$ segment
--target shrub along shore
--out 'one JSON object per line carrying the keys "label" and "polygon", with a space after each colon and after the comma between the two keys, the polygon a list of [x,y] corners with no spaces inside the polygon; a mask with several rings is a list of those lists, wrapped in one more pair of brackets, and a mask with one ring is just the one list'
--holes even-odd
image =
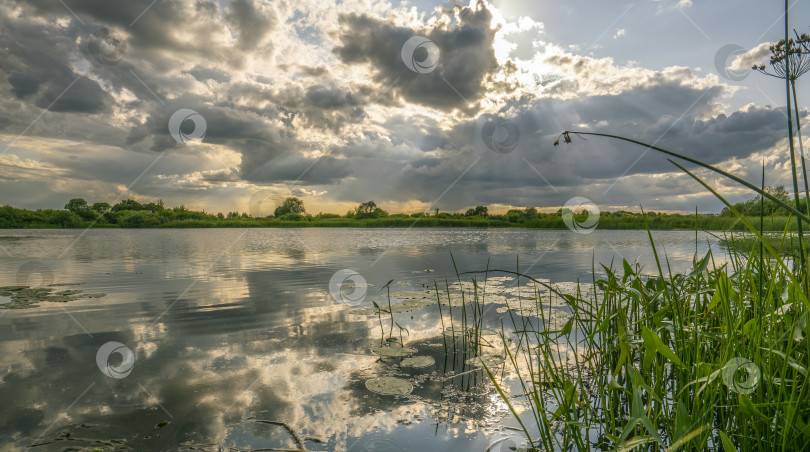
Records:
{"label": "shrub along shore", "polygon": [[[642,213],[625,211],[599,212],[557,210],[550,213],[541,212],[536,208],[513,209],[503,214],[489,214],[487,206],[477,206],[464,212],[442,212],[437,209],[428,213],[390,214],[371,201],[365,202],[343,215],[328,213],[308,214],[300,198],[287,198],[271,215],[254,215],[239,212],[215,213],[191,210],[182,205],[177,207],[165,207],[162,201],[143,203],[128,199],[112,205],[102,202],[91,204],[80,198],[71,199],[63,209],[30,210],[17,208],[8,205],[0,207],[0,228],[167,228],[330,227],[451,227],[567,229],[565,218],[577,223],[591,222],[598,215],[597,229],[646,229]],[[719,214],[689,214],[646,212],[647,226],[652,229],[663,230],[696,229],[718,231],[743,231],[745,224],[726,209]],[[766,201],[765,210],[764,230],[775,231],[796,230],[796,220],[777,208],[770,208]],[[759,210],[763,204],[757,198],[734,205],[747,216],[749,221],[759,223]]]}

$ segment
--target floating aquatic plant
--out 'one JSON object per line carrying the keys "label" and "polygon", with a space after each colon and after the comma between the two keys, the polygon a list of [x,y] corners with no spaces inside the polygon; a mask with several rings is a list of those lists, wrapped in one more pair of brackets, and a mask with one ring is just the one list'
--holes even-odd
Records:
{"label": "floating aquatic plant", "polygon": [[370,350],[374,353],[380,356],[390,358],[398,358],[407,357],[416,353],[418,353],[416,349],[399,345],[384,345],[382,346],[374,347]]}
{"label": "floating aquatic plant", "polygon": [[84,291],[76,289],[71,289],[55,291],[57,287],[78,285],[70,283],[71,284],[53,284],[45,287],[13,286],[8,286],[0,287],[0,308],[5,309],[22,309],[38,307],[38,303],[45,302],[56,302],[61,303],[84,299],[100,298],[107,295],[103,293],[84,293]]}
{"label": "floating aquatic plant", "polygon": [[435,364],[434,358],[430,356],[414,356],[407,358],[403,359],[400,364],[401,367],[424,368],[429,367]]}
{"label": "floating aquatic plant", "polygon": [[382,395],[407,395],[411,393],[413,389],[413,385],[406,380],[395,377],[380,377],[368,380],[365,383],[366,388],[370,391]]}

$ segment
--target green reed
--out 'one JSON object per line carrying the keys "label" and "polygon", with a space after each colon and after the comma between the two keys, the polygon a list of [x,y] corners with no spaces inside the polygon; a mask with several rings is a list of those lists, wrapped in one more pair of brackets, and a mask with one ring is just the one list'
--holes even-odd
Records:
{"label": "green reed", "polygon": [[[572,316],[561,329],[553,330],[542,308],[536,317],[516,317],[515,331],[502,336],[509,366],[519,381],[519,389],[531,407],[531,412],[519,416],[500,380],[487,369],[490,379],[526,432],[531,448],[538,450],[794,450],[810,442],[810,409],[807,374],[810,363],[807,346],[808,297],[796,275],[775,259],[757,259],[757,248],[743,256],[732,247],[727,264],[718,265],[711,252],[695,260],[688,273],[670,273],[665,256],[656,256],[657,276],[644,275],[639,266],[624,261],[620,270],[605,266],[601,267],[606,276],[595,281],[598,291],[563,295]],[[537,303],[542,304],[542,295],[535,293]],[[519,345],[509,347],[509,338]]]}

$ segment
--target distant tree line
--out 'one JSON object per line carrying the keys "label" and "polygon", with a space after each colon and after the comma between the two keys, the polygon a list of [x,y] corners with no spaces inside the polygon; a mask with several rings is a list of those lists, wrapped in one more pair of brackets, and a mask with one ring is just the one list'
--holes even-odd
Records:
{"label": "distant tree line", "polygon": [[[559,229],[567,227],[562,218],[562,209],[552,212],[541,212],[535,207],[508,210],[505,214],[491,214],[487,206],[479,205],[462,212],[443,212],[438,209],[427,212],[391,214],[372,201],[363,202],[343,215],[328,213],[311,214],[307,212],[303,201],[296,197],[287,197],[270,215],[257,217],[235,211],[224,213],[212,213],[190,210],[183,205],[169,208],[162,201],[143,203],[130,199],[121,200],[111,205],[106,202],[89,203],[81,198],[70,199],[63,209],[26,210],[7,206],[0,207],[0,228],[61,228],[106,227],[141,228],[158,227],[304,227],[308,226],[349,227],[513,227]],[[742,225],[727,208],[719,215],[690,215],[647,212],[646,222],[652,229],[695,229],[723,230],[727,228],[741,229]],[[643,229],[646,219],[639,213],[624,211],[600,212],[598,229]],[[787,223],[786,212],[773,202],[766,200],[764,210],[771,218],[770,226],[774,229],[783,228]],[[756,198],[734,205],[746,215],[757,216],[760,210],[760,199]],[[773,187],[768,190],[782,199],[790,200],[784,187]],[[577,212],[574,216],[578,222],[588,218],[588,212]]]}
{"label": "distant tree line", "polygon": [[[765,216],[789,216],[788,210],[766,197],[763,202],[762,196],[758,195],[755,197],[743,202],[738,203],[731,205],[740,213],[747,216],[759,217],[761,212]],[[765,187],[766,192],[791,206],[795,207],[793,197],[787,191],[785,187],[781,186]],[[804,199],[801,197],[799,210],[803,213],[807,213],[807,205]],[[734,214],[728,207],[724,207],[720,214],[723,216],[734,216]]]}

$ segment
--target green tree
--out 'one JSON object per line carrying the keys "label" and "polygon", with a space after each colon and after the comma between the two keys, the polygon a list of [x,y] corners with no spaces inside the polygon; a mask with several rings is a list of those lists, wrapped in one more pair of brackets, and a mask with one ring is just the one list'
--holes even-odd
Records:
{"label": "green tree", "polygon": [[147,227],[154,227],[160,224],[160,219],[154,214],[145,210],[137,211],[127,212],[123,214],[119,222],[120,225],[124,227],[136,228]]}
{"label": "green tree", "polygon": [[303,201],[295,197],[289,197],[281,204],[283,205],[277,207],[274,212],[274,217],[280,217],[289,214],[299,215],[303,215],[306,213]]}
{"label": "green tree", "polygon": [[479,205],[474,208],[471,208],[466,211],[465,216],[479,216],[484,217],[488,216],[488,207]]}
{"label": "green tree", "polygon": [[164,205],[162,200],[158,200],[157,204],[153,202],[151,203],[143,204],[143,210],[146,210],[151,212],[154,213],[164,210]]}
{"label": "green tree", "polygon": [[522,221],[523,216],[523,212],[518,209],[511,209],[506,213],[506,217],[509,222],[514,223],[520,222],[521,219]]}
{"label": "green tree", "polygon": [[367,202],[360,204],[356,210],[358,215],[368,215],[372,213],[377,209],[377,204],[373,201],[367,201]]}
{"label": "green tree", "polygon": [[360,204],[356,210],[355,218],[359,219],[368,218],[379,218],[388,216],[388,212],[378,207],[374,201],[367,201],[367,202]]}
{"label": "green tree", "polygon": [[59,210],[55,211],[45,211],[48,212],[53,212],[53,214],[48,216],[48,223],[50,224],[57,225],[63,228],[67,228],[78,227],[81,223],[81,219],[78,215],[71,211]]}
{"label": "green tree", "polygon": [[111,211],[116,212],[127,210],[132,211],[137,211],[144,210],[144,206],[140,203],[134,200],[130,199],[126,199],[119,202],[114,205],[111,209]]}
{"label": "green tree", "polygon": [[91,209],[99,213],[105,213],[110,210],[111,205],[105,202],[98,202],[93,204],[92,203]]}
{"label": "green tree", "polygon": [[79,198],[73,198],[63,207],[67,210],[74,212],[89,207],[85,199]]}

